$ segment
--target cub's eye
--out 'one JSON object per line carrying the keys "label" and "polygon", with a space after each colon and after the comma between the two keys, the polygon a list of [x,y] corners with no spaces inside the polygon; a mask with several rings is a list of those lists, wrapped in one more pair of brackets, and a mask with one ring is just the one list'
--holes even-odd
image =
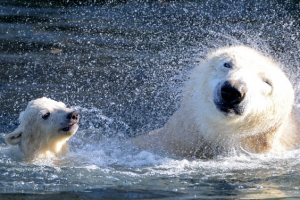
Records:
{"label": "cub's eye", "polygon": [[232,64],[227,62],[226,62],[222,65],[226,68],[232,68]]}
{"label": "cub's eye", "polygon": [[48,112],[41,117],[45,120],[49,118],[50,114],[50,112]]}

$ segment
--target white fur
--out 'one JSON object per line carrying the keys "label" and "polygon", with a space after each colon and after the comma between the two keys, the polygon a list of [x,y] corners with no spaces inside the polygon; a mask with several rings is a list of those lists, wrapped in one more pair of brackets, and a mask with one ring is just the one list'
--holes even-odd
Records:
{"label": "white fur", "polygon": [[[13,145],[19,145],[21,151],[25,154],[26,158],[32,159],[36,157],[46,156],[50,154],[59,155],[65,153],[67,149],[67,145],[66,142],[70,137],[74,135],[78,128],[78,117],[76,120],[72,120],[67,117],[73,110],[66,107],[64,103],[55,101],[48,98],[43,97],[30,102],[25,110],[26,111],[21,112],[19,119],[20,120],[20,124],[13,132],[8,134],[5,139],[8,144]],[[69,126],[69,130],[62,131],[62,129]],[[45,117],[47,113],[50,115]]]}
{"label": "white fur", "polygon": [[[294,92],[291,83],[275,62],[255,50],[245,46],[235,46],[219,49],[209,54],[205,60],[193,70],[189,81],[186,86],[180,108],[173,114],[164,127],[155,131],[151,132],[147,138],[141,137],[136,140],[139,146],[151,148],[158,148],[182,156],[209,157],[242,149],[250,152],[259,153],[270,151],[282,151],[296,147],[299,140],[298,131],[298,122],[293,112]],[[232,112],[226,113],[220,111],[215,104],[214,100],[218,95],[221,86],[225,81],[234,81],[240,83],[241,87],[247,91],[244,99],[239,106],[243,111],[241,115]],[[233,68],[228,68],[224,67],[224,63],[229,63]]]}

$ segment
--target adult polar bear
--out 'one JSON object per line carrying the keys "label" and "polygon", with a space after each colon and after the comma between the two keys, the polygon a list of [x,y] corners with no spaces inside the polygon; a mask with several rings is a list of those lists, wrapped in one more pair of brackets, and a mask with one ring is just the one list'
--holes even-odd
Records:
{"label": "adult polar bear", "polygon": [[299,139],[299,125],[294,110],[294,92],[291,83],[275,62],[255,50],[245,46],[233,46],[219,49],[209,54],[205,60],[198,66],[193,71],[184,91],[181,106],[166,123],[163,128],[151,132],[146,136],[142,136],[136,139],[136,143],[143,148],[149,148],[167,151],[179,156],[205,158],[242,149],[247,152],[260,153],[271,151],[281,151],[294,148],[298,145]]}
{"label": "adult polar bear", "polygon": [[66,107],[64,103],[55,101],[51,99],[43,97],[30,101],[25,111],[21,112],[19,119],[20,120],[20,124],[13,132],[8,134],[5,139],[8,144],[13,145],[18,145],[28,160],[38,157],[45,157],[50,154],[59,155],[66,153],[67,147],[66,141],[75,134],[78,128],[79,117],[77,112],[72,109]]}

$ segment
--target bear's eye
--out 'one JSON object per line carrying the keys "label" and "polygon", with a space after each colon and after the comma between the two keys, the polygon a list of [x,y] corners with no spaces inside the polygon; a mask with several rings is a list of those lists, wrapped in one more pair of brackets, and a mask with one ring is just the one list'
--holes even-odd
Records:
{"label": "bear's eye", "polygon": [[227,62],[226,62],[222,65],[226,68],[232,68],[232,64]]}
{"label": "bear's eye", "polygon": [[50,112],[48,112],[41,117],[45,120],[49,118],[50,114]]}
{"label": "bear's eye", "polygon": [[267,79],[263,79],[263,82],[267,84],[271,87],[272,87],[272,85],[271,81]]}

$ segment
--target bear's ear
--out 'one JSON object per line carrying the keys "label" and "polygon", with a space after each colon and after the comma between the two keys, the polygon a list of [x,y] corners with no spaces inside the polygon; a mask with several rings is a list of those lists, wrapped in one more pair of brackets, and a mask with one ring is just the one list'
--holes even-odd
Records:
{"label": "bear's ear", "polygon": [[7,134],[9,135],[6,135],[5,139],[6,143],[10,144],[11,145],[18,145],[21,141],[22,131],[23,133],[22,128],[18,127],[18,128],[13,131],[14,132]]}

